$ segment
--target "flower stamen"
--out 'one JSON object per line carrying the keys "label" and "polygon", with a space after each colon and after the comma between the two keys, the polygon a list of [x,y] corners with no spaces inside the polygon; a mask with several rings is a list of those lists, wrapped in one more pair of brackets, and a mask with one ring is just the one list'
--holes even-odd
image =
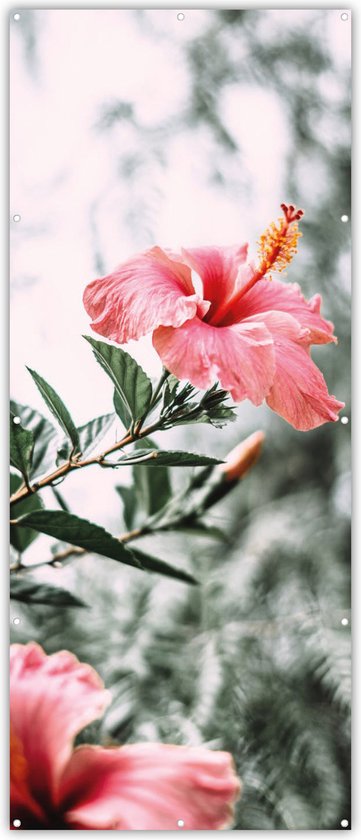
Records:
{"label": "flower stamen", "polygon": [[297,252],[297,248],[298,240],[302,235],[298,228],[298,221],[303,217],[303,211],[299,210],[295,211],[294,205],[281,204],[281,208],[285,216],[279,218],[276,224],[274,221],[260,238],[259,243],[259,255],[261,259],[259,267],[259,274],[263,277],[270,269],[277,271],[282,272],[291,261]]}
{"label": "flower stamen", "polygon": [[296,253],[298,240],[301,234],[298,229],[298,222],[304,214],[303,210],[296,210],[293,205],[280,204],[284,215],[280,217],[277,223],[272,223],[259,240],[259,253],[261,260],[258,268],[246,284],[239,289],[233,296],[223,302],[214,313],[209,322],[213,325],[227,325],[230,311],[250,289],[271,270],[282,272]]}

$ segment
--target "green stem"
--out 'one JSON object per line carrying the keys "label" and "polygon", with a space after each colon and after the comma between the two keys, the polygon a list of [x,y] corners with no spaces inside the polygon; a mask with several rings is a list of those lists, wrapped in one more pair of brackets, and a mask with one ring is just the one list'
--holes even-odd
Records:
{"label": "green stem", "polygon": [[100,455],[88,459],[83,461],[74,461],[70,460],[32,486],[24,486],[18,489],[10,498],[10,505],[13,505],[29,497],[45,487],[50,486],[60,478],[64,477],[71,472],[93,465],[104,465],[106,462],[106,457],[116,451],[118,451],[141,438],[145,438],[153,432],[160,428],[159,420],[145,429],[140,433],[134,431],[132,434],[128,434],[121,440],[117,442],[106,450]]}

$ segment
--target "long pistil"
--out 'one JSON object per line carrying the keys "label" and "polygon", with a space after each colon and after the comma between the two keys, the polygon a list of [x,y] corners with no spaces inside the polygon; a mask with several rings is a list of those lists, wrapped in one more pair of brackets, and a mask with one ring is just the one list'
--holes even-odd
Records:
{"label": "long pistil", "polygon": [[227,316],[231,310],[251,288],[271,270],[282,272],[291,261],[297,252],[298,239],[302,235],[298,228],[298,221],[303,217],[303,210],[296,210],[293,205],[280,204],[284,215],[278,219],[277,223],[273,222],[261,237],[258,244],[260,260],[259,266],[248,282],[231,297],[223,302],[213,315],[209,323],[215,326],[225,325],[228,320]]}

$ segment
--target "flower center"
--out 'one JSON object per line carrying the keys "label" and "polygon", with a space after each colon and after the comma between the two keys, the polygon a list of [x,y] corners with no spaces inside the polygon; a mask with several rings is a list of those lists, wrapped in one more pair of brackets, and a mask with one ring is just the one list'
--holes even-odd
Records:
{"label": "flower center", "polygon": [[15,733],[12,727],[10,725],[10,773],[11,783],[15,785],[19,789],[26,787],[26,781],[28,777],[28,765],[24,755],[23,746],[19,737]]}
{"label": "flower center", "polygon": [[67,828],[62,819],[62,815],[52,814],[48,815],[45,803],[41,803],[34,799],[31,787],[29,768],[28,762],[24,754],[24,748],[21,739],[14,731],[13,727],[10,724],[10,777],[11,799],[11,822],[15,819],[21,819],[21,829],[28,829]]}
{"label": "flower center", "polygon": [[302,235],[298,228],[298,223],[303,215],[303,210],[296,210],[293,205],[282,204],[283,217],[279,218],[277,222],[272,222],[268,229],[261,236],[258,244],[260,261],[258,267],[247,283],[221,304],[213,313],[209,321],[213,326],[225,326],[234,322],[233,310],[235,306],[259,280],[265,277],[270,270],[282,272],[291,261],[297,252],[298,239]]}

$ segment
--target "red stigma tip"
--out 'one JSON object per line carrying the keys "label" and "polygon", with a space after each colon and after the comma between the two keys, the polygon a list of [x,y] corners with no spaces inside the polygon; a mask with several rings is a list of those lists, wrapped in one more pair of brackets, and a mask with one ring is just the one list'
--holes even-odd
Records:
{"label": "red stigma tip", "polygon": [[287,224],[297,221],[299,221],[304,214],[304,211],[300,209],[296,211],[294,205],[287,205],[282,202],[281,207],[284,214],[285,218]]}

